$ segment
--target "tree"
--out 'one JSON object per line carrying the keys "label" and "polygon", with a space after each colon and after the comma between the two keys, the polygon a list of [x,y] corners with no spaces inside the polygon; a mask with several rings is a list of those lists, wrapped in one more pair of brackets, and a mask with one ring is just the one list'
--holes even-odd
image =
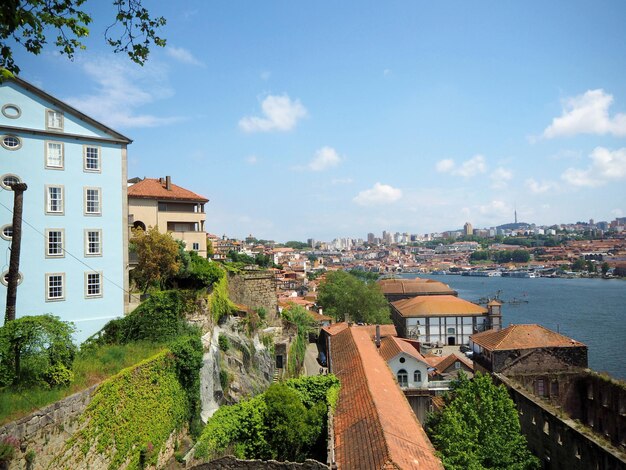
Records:
{"label": "tree", "polygon": [[0,330],[0,387],[10,385],[23,384],[46,384],[50,386],[68,385],[74,377],[71,370],[77,348],[72,341],[72,335],[76,330],[72,323],[62,321],[57,317],[48,314],[40,316],[25,316],[6,323]]}
{"label": "tree", "polygon": [[[13,43],[22,46],[27,52],[38,55],[49,40],[48,35],[56,35],[54,43],[59,52],[73,59],[75,51],[86,48],[81,41],[90,34],[88,26],[92,20],[91,16],[81,9],[86,0],[5,0],[0,7],[0,69],[4,69],[2,76],[18,75],[20,70],[13,57]],[[105,39],[116,53],[125,52],[131,60],[141,65],[147,60],[151,45],[165,47],[166,41],[158,35],[158,29],[166,24],[164,17],[151,17],[147,9],[143,7],[142,0],[111,0],[116,11],[112,24],[104,32]]]}
{"label": "tree", "polygon": [[577,259],[572,265],[572,271],[583,271],[587,267],[585,259],[581,257],[582,258]]}
{"label": "tree", "polygon": [[338,321],[348,320],[359,322],[386,324],[391,322],[388,303],[383,295],[379,285],[375,283],[366,283],[343,271],[335,271],[327,274],[325,280],[321,283],[318,293],[318,302],[324,307],[324,313],[331,316]]}
{"label": "tree", "polygon": [[303,461],[307,455],[307,451],[314,446],[323,429],[326,410],[326,404],[322,401],[317,402],[312,408],[308,409],[303,404],[299,393],[292,388],[282,384],[272,384],[264,394],[264,399],[266,406],[264,418],[265,429],[272,431],[266,433],[266,440],[270,446],[274,458],[280,461]]}
{"label": "tree", "polygon": [[496,386],[490,376],[477,373],[473,380],[469,381],[465,375],[461,374],[446,402],[444,409],[429,420],[428,429],[436,449],[441,453],[443,464],[447,470],[484,469],[500,469],[527,470],[539,468],[539,462],[528,450],[525,438],[522,434],[516,409],[504,385]]}
{"label": "tree", "polygon": [[603,276],[606,276],[610,268],[609,264],[607,262],[603,262],[601,266],[601,271]]}
{"label": "tree", "polygon": [[530,259],[530,255],[528,251],[524,250],[514,250],[511,255],[512,261],[518,263],[525,263],[529,261]]}
{"label": "tree", "polygon": [[471,261],[479,261],[488,260],[489,258],[489,252],[486,250],[478,250],[471,253],[470,258]]}
{"label": "tree", "polygon": [[309,248],[309,244],[304,242],[296,241],[287,241],[284,245],[287,247],[292,248],[296,250],[302,250],[308,248]]}
{"label": "tree", "polygon": [[166,280],[178,272],[181,263],[178,259],[179,247],[178,243],[172,238],[170,234],[161,234],[156,227],[151,227],[146,231],[139,229],[133,229],[133,236],[130,241],[131,247],[137,254],[138,263],[133,273],[134,277],[145,294],[150,286],[157,284],[162,288]]}

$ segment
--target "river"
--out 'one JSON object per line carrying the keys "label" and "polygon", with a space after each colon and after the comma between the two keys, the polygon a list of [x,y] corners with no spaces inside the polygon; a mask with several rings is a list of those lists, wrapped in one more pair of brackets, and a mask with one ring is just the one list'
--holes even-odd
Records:
{"label": "river", "polygon": [[[600,372],[607,372],[612,376],[626,381],[626,282],[621,280],[545,278],[530,278],[474,277],[454,275],[430,275],[422,276],[443,282],[458,291],[459,297],[473,302],[483,297],[492,297],[500,290],[500,299],[504,301],[515,299],[526,301],[518,304],[505,303],[502,308],[504,325],[526,323],[536,323],[584,343],[588,346],[589,367]],[[412,278],[416,274],[404,274],[403,277]]]}

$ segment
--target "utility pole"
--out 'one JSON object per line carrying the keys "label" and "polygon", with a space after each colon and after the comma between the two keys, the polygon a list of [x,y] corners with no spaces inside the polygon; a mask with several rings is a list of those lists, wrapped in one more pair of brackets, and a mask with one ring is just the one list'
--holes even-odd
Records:
{"label": "utility pole", "polygon": [[7,284],[8,284],[6,305],[5,324],[9,321],[15,320],[16,314],[17,286],[19,278],[19,266],[21,246],[22,224],[23,200],[23,192],[27,190],[27,183],[13,183],[11,187],[14,193],[14,201],[12,227],[13,232],[11,246],[11,251]]}

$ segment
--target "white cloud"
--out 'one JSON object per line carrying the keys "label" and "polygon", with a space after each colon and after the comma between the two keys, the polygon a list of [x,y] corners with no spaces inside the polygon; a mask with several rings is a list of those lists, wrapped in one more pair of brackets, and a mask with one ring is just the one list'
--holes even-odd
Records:
{"label": "white cloud", "polygon": [[331,184],[336,185],[345,185],[353,183],[353,179],[348,177],[349,178],[341,178],[333,179],[331,182]]}
{"label": "white cloud", "polygon": [[436,171],[443,173],[448,173],[468,178],[474,176],[479,173],[484,173],[487,168],[485,158],[481,155],[477,155],[465,161],[459,166],[451,159],[440,160],[436,165]]}
{"label": "white cloud", "polygon": [[608,110],[613,101],[613,96],[602,89],[587,90],[583,95],[568,98],[563,101],[563,111],[561,116],[553,119],[552,124],[544,130],[543,137],[550,138],[580,134],[596,134],[600,135],[609,134],[617,136],[626,136],[626,114],[618,113],[610,118]]}
{"label": "white cloud", "polygon": [[439,172],[445,173],[449,172],[453,170],[455,166],[455,164],[454,160],[450,159],[444,159],[437,162],[436,166],[436,170]]}
{"label": "white cloud", "polygon": [[287,94],[282,95],[268,95],[261,103],[262,112],[264,117],[252,116],[246,116],[239,121],[239,126],[243,131],[248,132],[288,131],[294,128],[297,124],[299,120],[307,116],[307,110],[299,100],[292,101]]}
{"label": "white cloud", "polygon": [[487,204],[479,206],[479,210],[481,214],[488,216],[492,219],[505,219],[513,214],[514,210],[511,206],[500,200],[493,200]]}
{"label": "white cloud", "polygon": [[498,167],[490,174],[490,178],[492,181],[492,188],[497,189],[503,189],[507,187],[508,182],[512,179],[513,175],[512,171],[503,167]]}
{"label": "white cloud", "polygon": [[165,53],[170,57],[180,62],[185,64],[199,66],[203,67],[206,65],[191,54],[191,52],[184,48],[171,46],[166,46]]}
{"label": "white cloud", "polygon": [[389,185],[383,184],[376,182],[372,188],[359,192],[359,194],[353,198],[353,202],[365,206],[383,204],[391,203],[397,201],[402,198],[402,191]]}
{"label": "white cloud", "polygon": [[255,165],[258,161],[258,157],[255,155],[251,155],[245,158],[246,162],[251,165]]}
{"label": "white cloud", "polygon": [[317,151],[312,161],[308,164],[308,168],[313,171],[322,171],[332,167],[336,166],[340,163],[341,159],[336,150],[331,147],[325,146]]}
{"label": "white cloud", "polygon": [[569,168],[561,175],[562,179],[571,185],[581,187],[597,187],[616,180],[626,179],[626,147],[613,151],[603,147],[596,147],[590,155],[591,163],[586,169]]}
{"label": "white cloud", "polygon": [[93,95],[68,97],[66,101],[88,115],[113,128],[148,127],[164,126],[184,119],[177,116],[163,117],[146,114],[135,114],[136,109],[172,95],[172,91],[167,84],[167,68],[161,64],[153,61],[140,68],[133,66],[129,63],[120,59],[101,58],[83,62],[82,67],[85,73],[95,82],[97,90]]}
{"label": "white cloud", "polygon": [[557,188],[557,186],[554,182],[548,181],[538,181],[533,178],[528,178],[525,182],[526,187],[534,194],[541,194]]}

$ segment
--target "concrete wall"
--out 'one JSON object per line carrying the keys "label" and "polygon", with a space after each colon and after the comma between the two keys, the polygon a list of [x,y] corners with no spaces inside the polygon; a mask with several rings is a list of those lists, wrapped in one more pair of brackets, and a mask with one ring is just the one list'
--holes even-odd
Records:
{"label": "concrete wall", "polygon": [[19,451],[9,465],[9,469],[14,470],[27,468],[25,457],[26,453],[32,450],[36,452],[36,456],[33,468],[46,468],[57,454],[62,452],[66,442],[79,428],[78,419],[90,402],[96,385],[39,410],[18,420],[0,427],[0,439],[9,436],[16,438],[20,443]]}
{"label": "concrete wall", "polygon": [[272,273],[263,271],[253,271],[245,273],[229,275],[229,296],[232,301],[236,303],[245,305],[253,309],[263,307],[267,313],[269,321],[276,318],[278,306],[276,290],[276,282]]}
{"label": "concrete wall", "polygon": [[522,432],[528,441],[529,449],[542,460],[543,469],[566,470],[587,470],[591,469],[614,470],[626,468],[626,456],[623,451],[613,448],[579,423],[570,419],[553,408],[544,404],[514,381],[500,374],[496,374],[495,379],[506,386],[518,410]]}
{"label": "concrete wall", "polygon": [[289,469],[308,470],[328,470],[330,467],[317,461],[308,459],[302,463],[287,462],[252,460],[241,460],[231,456],[226,456],[211,462],[191,467],[192,470],[254,470],[258,469],[275,470],[285,470]]}

